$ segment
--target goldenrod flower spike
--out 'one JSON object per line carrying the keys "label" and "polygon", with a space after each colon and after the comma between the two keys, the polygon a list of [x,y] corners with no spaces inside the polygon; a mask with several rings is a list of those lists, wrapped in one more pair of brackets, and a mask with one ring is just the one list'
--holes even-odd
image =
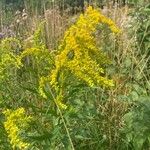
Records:
{"label": "goldenrod flower spike", "polygon": [[96,30],[97,25],[101,23],[107,24],[110,29],[114,32],[117,33],[121,31],[119,30],[111,19],[107,18],[98,11],[98,10],[94,9],[90,6],[86,11],[85,14],[81,14],[79,18],[76,23],[76,24],[72,25],[66,32],[63,40],[60,46],[59,45],[60,54],[56,57],[55,64],[56,68],[52,71],[51,76],[51,85],[53,85],[56,89],[58,85],[58,82],[59,72],[64,70],[67,69],[69,70],[80,79],[84,80],[89,86],[93,86],[95,85],[108,87],[113,86],[113,81],[108,79],[102,75],[104,73],[104,69],[101,66],[101,64],[98,64],[95,60],[91,58],[90,53],[90,52],[94,53],[99,57],[104,57],[103,53],[99,49],[96,44],[96,40],[93,34]]}
{"label": "goldenrod flower spike", "polygon": [[10,110],[8,109],[4,111],[3,112],[4,116],[5,114],[6,121],[4,122],[4,126],[6,131],[8,135],[8,137],[10,140],[10,144],[11,144],[13,149],[19,148],[20,150],[24,150],[28,148],[31,145],[28,143],[23,141],[20,136],[21,131],[24,130],[28,123],[29,122],[31,121],[31,117],[30,116],[26,116],[25,113],[25,112],[24,108],[17,108],[19,109],[12,111],[14,110]]}
{"label": "goldenrod flower spike", "polygon": [[22,67],[22,65],[21,60],[19,55],[15,54],[16,48],[20,48],[21,46],[18,40],[14,38],[5,38],[5,39],[1,41],[0,46],[0,82],[7,77],[6,72],[5,74],[6,70],[7,70],[11,68],[17,68],[15,69]]}
{"label": "goldenrod flower spike", "polygon": [[[84,81],[91,87],[96,86],[100,86],[109,87],[113,86],[113,81],[104,76],[104,69],[102,68],[102,64],[107,64],[108,60],[101,50],[98,47],[96,42],[96,38],[93,33],[97,30],[97,26],[100,24],[107,24],[111,31],[115,33],[119,33],[120,31],[112,20],[108,18],[101,14],[99,10],[94,9],[90,6],[86,11],[85,14],[81,14],[79,18],[76,23],[69,28],[65,33],[64,38],[59,46],[59,51],[60,53],[56,56],[55,61],[55,67],[51,72],[46,78],[48,79],[49,78],[50,83],[54,88],[57,91],[61,91],[63,81],[62,76],[63,73],[65,77],[65,71],[69,71],[68,70],[80,80]],[[63,97],[62,93],[56,92],[58,95],[56,96],[55,103],[61,108],[66,109],[67,107],[66,105],[62,103],[63,101]],[[43,91],[44,83],[43,79],[41,78],[40,82],[40,86],[39,90],[42,96],[46,98],[46,96]],[[97,62],[97,58],[101,58],[103,62],[99,63]]]}

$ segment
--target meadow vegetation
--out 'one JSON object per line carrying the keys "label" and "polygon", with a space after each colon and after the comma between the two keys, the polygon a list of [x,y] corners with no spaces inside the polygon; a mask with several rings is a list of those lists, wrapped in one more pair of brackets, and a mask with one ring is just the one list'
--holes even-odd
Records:
{"label": "meadow vegetation", "polygon": [[89,1],[85,0],[84,5],[77,0],[65,0],[61,1],[57,0],[1,0],[0,3],[0,150],[150,150],[150,5],[148,0],[111,1],[107,0],[102,1],[94,0]]}

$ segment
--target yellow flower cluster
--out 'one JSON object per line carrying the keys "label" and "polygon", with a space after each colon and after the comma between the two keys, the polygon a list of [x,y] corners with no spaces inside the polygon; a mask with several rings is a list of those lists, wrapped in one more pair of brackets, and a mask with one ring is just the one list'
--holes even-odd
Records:
{"label": "yellow flower cluster", "polygon": [[39,81],[39,93],[43,98],[47,99],[47,97],[44,91],[44,89],[46,82],[49,82],[49,78],[45,77],[41,77]]}
{"label": "yellow flower cluster", "polygon": [[67,109],[67,105],[66,105],[62,102],[63,98],[63,92],[61,88],[60,90],[56,97],[55,102],[58,107],[62,109]]}
{"label": "yellow flower cluster", "polygon": [[17,68],[20,68],[22,66],[21,61],[19,57],[14,55],[13,53],[9,53],[7,54],[3,54],[1,55],[0,66],[0,80],[4,79],[5,77],[5,71],[7,71],[7,69],[11,68],[13,66]]}
{"label": "yellow flower cluster", "polygon": [[[65,72],[69,71],[70,72],[74,75],[80,80],[85,81],[88,85],[92,87],[96,85],[96,86],[100,86],[109,87],[113,86],[113,81],[104,76],[104,70],[102,66],[107,63],[107,60],[103,52],[98,47],[96,42],[96,38],[94,34],[97,30],[97,26],[100,24],[107,24],[110,29],[113,33],[119,33],[120,31],[112,20],[108,18],[101,14],[98,10],[94,9],[90,7],[86,10],[85,14],[81,14],[79,18],[76,23],[69,28],[65,33],[64,38],[61,43],[59,47],[59,54],[56,56],[55,61],[55,67],[50,73],[47,77],[42,77],[40,80],[39,93],[45,98],[47,98],[44,91],[45,83],[48,82],[53,86],[56,91],[56,96],[55,100],[54,100],[57,105],[58,106],[63,109],[66,109],[67,107],[63,102],[63,94],[62,90],[64,79],[65,78],[67,78]],[[100,63],[96,60],[98,60],[101,59]]]}
{"label": "yellow flower cluster", "polygon": [[[50,82],[50,78],[48,77],[41,77],[39,81],[39,92],[42,97],[46,99],[48,98],[46,94],[45,93],[44,88],[46,83]],[[62,90],[61,88],[57,95],[54,101],[57,106],[63,109],[66,109],[68,107],[66,105],[62,103],[63,96],[62,91]]]}
{"label": "yellow flower cluster", "polygon": [[14,52],[14,53],[18,51],[16,50],[21,48],[21,46],[20,41],[15,38],[6,38],[2,40],[0,44],[1,52],[5,53],[10,52]]}
{"label": "yellow flower cluster", "polygon": [[30,55],[33,56],[38,57],[40,54],[41,56],[42,50],[43,52],[44,53],[43,49],[44,50],[45,49],[40,48],[42,49],[34,47],[32,48],[28,48],[23,51],[20,56],[21,58],[21,59],[25,57]]}
{"label": "yellow flower cluster", "polygon": [[16,68],[20,68],[22,65],[21,60],[19,56],[20,55],[16,55],[15,52],[12,51],[18,48],[16,47],[21,47],[19,41],[13,38],[8,38],[4,39],[2,42],[1,40],[0,47],[0,80],[4,79],[5,75],[5,72],[9,69],[13,70],[12,69],[13,67]]}
{"label": "yellow flower cluster", "polygon": [[14,110],[10,110],[8,109],[4,111],[3,112],[4,116],[5,114],[6,121],[4,122],[4,126],[9,138],[13,149],[19,148],[21,150],[26,149],[28,148],[30,144],[25,142],[21,139],[21,135],[20,137],[21,131],[22,131],[27,127],[28,123],[29,122],[31,121],[31,117],[30,116],[26,116],[25,113],[25,112],[24,108],[17,108],[19,109],[12,111]]}
{"label": "yellow flower cluster", "polygon": [[97,27],[100,23],[107,24],[111,31],[115,33],[119,33],[120,31],[117,27],[112,20],[102,15],[98,10],[94,9],[90,6],[86,11],[85,14],[81,14],[77,22],[69,28],[66,32],[63,40],[60,46],[59,47],[60,53],[56,58],[55,64],[56,68],[52,71],[51,78],[51,85],[52,85],[56,88],[59,86],[58,81],[59,76],[61,71],[66,69],[69,70],[80,79],[86,82],[91,87],[95,85],[108,87],[113,86],[113,81],[106,78],[103,74],[104,74],[104,70],[101,66],[101,64],[99,64],[89,55],[94,52],[97,56],[102,58],[103,54],[97,46],[95,37],[93,33],[97,30]]}

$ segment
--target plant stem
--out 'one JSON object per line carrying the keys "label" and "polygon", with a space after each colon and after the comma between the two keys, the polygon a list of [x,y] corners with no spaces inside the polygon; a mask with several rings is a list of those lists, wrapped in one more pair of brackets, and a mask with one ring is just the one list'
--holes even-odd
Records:
{"label": "plant stem", "polygon": [[67,134],[72,148],[72,150],[75,150],[71,137],[68,129],[64,118],[61,110],[55,101],[55,97],[51,90],[51,88],[49,88],[50,91],[56,105],[58,109],[60,116],[62,120]]}

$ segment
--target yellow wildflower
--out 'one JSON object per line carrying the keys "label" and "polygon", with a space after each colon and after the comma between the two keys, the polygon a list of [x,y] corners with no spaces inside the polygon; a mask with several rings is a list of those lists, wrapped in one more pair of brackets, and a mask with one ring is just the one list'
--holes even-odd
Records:
{"label": "yellow wildflower", "polygon": [[98,10],[94,9],[90,6],[86,11],[85,14],[81,14],[75,25],[71,26],[66,32],[63,40],[60,46],[59,45],[60,53],[56,58],[55,63],[56,68],[51,72],[51,83],[56,89],[59,85],[58,84],[59,72],[64,70],[67,69],[69,70],[80,79],[81,79],[86,82],[89,86],[93,86],[96,85],[110,87],[108,86],[113,86],[113,81],[108,79],[103,75],[104,71],[104,70],[101,66],[101,64],[98,64],[96,60],[92,59],[90,52],[94,54],[98,57],[104,57],[104,55],[97,46],[96,41],[96,40],[93,34],[96,30],[97,29],[97,25],[101,23],[107,24],[108,26],[112,31],[112,32],[117,33],[121,31],[117,28],[117,27],[112,20],[102,15]]}
{"label": "yellow wildflower", "polygon": [[[93,7],[89,7],[86,11],[85,14],[81,14],[79,18],[76,23],[69,28],[65,33],[64,38],[60,44],[58,48],[60,53],[56,56],[55,61],[55,66],[47,77],[42,77],[40,80],[39,92],[44,98],[48,98],[45,94],[43,89],[46,82],[49,82],[54,88],[56,92],[56,97],[55,102],[60,108],[65,109],[68,107],[63,103],[63,93],[62,91],[66,76],[65,72],[69,71],[70,74],[70,72],[74,75],[80,80],[84,81],[91,87],[95,86],[100,86],[109,87],[113,86],[113,81],[106,77],[105,78],[103,65],[108,63],[108,59],[106,57],[97,45],[96,40],[96,38],[94,34],[97,30],[97,26],[100,24],[107,24],[111,31],[115,33],[119,33],[120,31],[112,20],[102,15],[100,11],[92,8]],[[99,60],[101,61],[96,61]]]}
{"label": "yellow wildflower", "polygon": [[20,136],[21,131],[24,130],[28,123],[29,122],[31,121],[31,117],[30,116],[26,116],[25,113],[25,112],[24,108],[17,108],[19,109],[12,111],[14,110],[10,110],[8,109],[4,111],[3,112],[4,116],[5,114],[6,121],[4,122],[4,126],[6,131],[8,135],[8,137],[10,140],[11,146],[12,144],[13,149],[19,148],[21,150],[26,149],[28,148],[30,144],[26,142],[24,142]]}
{"label": "yellow wildflower", "polygon": [[43,77],[41,77],[39,81],[39,93],[43,98],[47,99],[47,97],[44,91],[45,83],[48,82],[49,78]]}
{"label": "yellow wildflower", "polygon": [[62,102],[63,98],[62,89],[57,96],[55,100],[56,105],[60,108],[63,109],[67,109],[67,105],[66,105],[63,103]]}

